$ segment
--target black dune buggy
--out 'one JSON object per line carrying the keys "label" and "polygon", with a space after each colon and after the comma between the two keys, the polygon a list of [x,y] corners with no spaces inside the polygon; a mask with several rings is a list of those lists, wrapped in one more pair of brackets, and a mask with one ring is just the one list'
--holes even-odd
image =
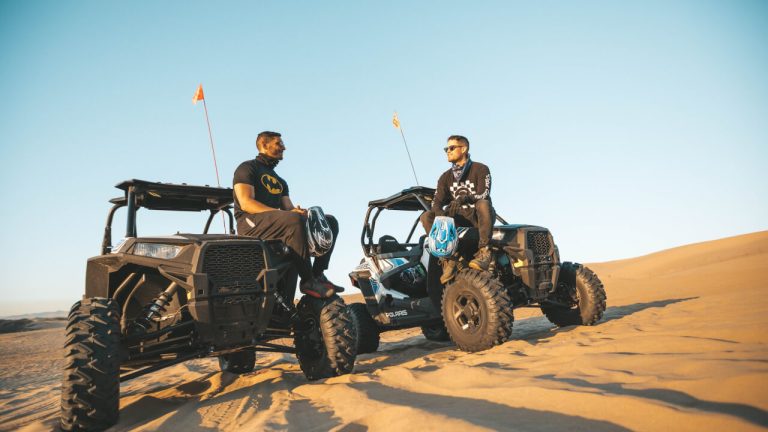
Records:
{"label": "black dune buggy", "polygon": [[[305,296],[295,306],[293,301],[297,277],[284,243],[234,235],[231,205],[233,200],[232,189],[157,183],[131,179],[117,185],[125,194],[110,201],[113,205],[108,214],[101,255],[87,260],[85,296],[71,308],[66,329],[65,354],[66,358],[62,388],[60,425],[65,430],[102,430],[118,422],[120,382],[194,358],[218,357],[221,371],[244,373],[254,369],[256,351],[296,353],[301,369],[309,380],[351,373],[356,355],[355,328],[349,312],[339,296],[323,300]],[[211,212],[202,234],[179,234],[163,237],[137,237],[136,216],[140,208],[159,210]],[[116,209],[127,207],[127,229],[125,239],[115,247],[111,246],[111,225]],[[207,234],[211,222],[220,211],[229,218],[229,234]],[[293,338],[294,346],[277,342]]]}
{"label": "black dune buggy", "polygon": [[[592,325],[601,318],[606,306],[606,296],[602,283],[592,271],[578,263],[560,262],[558,250],[551,234],[546,228],[530,225],[510,225],[497,215],[500,225],[494,226],[490,246],[494,257],[488,272],[473,270],[466,266],[477,248],[479,237],[476,228],[459,228],[458,275],[445,286],[441,282],[442,267],[425,246],[425,235],[411,242],[419,223],[419,215],[430,209],[435,190],[424,187],[412,187],[385,199],[370,201],[361,236],[362,249],[365,255],[360,264],[350,275],[352,282],[364,294],[365,304],[357,303],[348,306],[358,327],[358,354],[373,352],[379,347],[379,332],[419,326],[427,339],[444,341],[451,340],[461,349],[470,352],[484,350],[504,342],[511,336],[513,324],[513,309],[520,307],[539,307],[549,320],[557,326]],[[390,235],[384,235],[375,240],[374,232],[378,218],[390,211],[416,212],[415,219],[403,244]]]}

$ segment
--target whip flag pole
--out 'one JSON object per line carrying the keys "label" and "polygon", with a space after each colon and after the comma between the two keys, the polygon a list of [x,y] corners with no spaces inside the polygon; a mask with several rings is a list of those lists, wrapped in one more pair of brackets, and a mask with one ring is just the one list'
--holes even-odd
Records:
{"label": "whip flag pole", "polygon": [[412,160],[402,128],[396,110],[393,116],[392,122],[395,128],[397,128],[400,132],[409,160],[416,182],[417,186],[420,186],[415,170]]}
{"label": "whip flag pole", "polygon": [[[202,84],[199,85],[193,97],[193,105],[196,105],[197,101],[202,101],[203,103],[206,121],[212,153],[213,161],[216,175],[217,185],[220,189],[221,187],[220,180],[215,150],[214,141],[213,141],[211,129],[208,112],[203,90]],[[224,215],[224,212],[221,212],[223,226],[225,235],[227,232],[226,223]]]}

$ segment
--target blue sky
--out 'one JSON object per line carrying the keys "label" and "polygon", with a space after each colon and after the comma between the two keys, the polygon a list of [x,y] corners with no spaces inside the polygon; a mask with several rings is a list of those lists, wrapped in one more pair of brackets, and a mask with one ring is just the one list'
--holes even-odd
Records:
{"label": "blue sky", "polygon": [[[359,235],[367,201],[389,195],[414,183],[401,138],[389,120],[397,109],[421,182],[431,186],[448,166],[441,151],[447,136],[458,132],[470,138],[473,158],[491,166],[495,208],[511,222],[543,225],[552,229],[564,260],[591,262],[637,256],[673,246],[768,229],[768,126],[768,4],[759,1],[413,2],[55,2],[6,0],[0,3],[0,194],[2,210],[0,261],[0,315],[66,308],[83,294],[85,259],[98,253],[109,198],[120,195],[113,185],[130,178],[193,184],[216,184],[202,107],[190,104],[197,83],[204,83],[223,184],[231,186],[231,173],[240,162],[255,156],[254,136],[262,130],[282,131],[288,151],[277,172],[289,181],[293,201],[304,206],[321,205],[341,221],[341,233],[329,276],[340,283],[360,259]],[[144,215],[139,218],[139,235],[201,230],[202,215]],[[115,237],[124,228],[118,218]]]}

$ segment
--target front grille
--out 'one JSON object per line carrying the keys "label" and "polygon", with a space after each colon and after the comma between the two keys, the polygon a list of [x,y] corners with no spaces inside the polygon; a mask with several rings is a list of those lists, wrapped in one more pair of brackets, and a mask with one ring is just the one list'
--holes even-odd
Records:
{"label": "front grille", "polygon": [[212,284],[213,294],[235,294],[259,289],[259,285],[256,279],[265,266],[263,250],[259,244],[223,244],[221,245],[211,245],[206,249],[203,261],[203,272],[207,274]]}
{"label": "front grille", "polygon": [[528,231],[527,234],[527,247],[532,250],[534,256],[540,256],[549,255],[550,249],[550,245],[549,238],[546,231]]}

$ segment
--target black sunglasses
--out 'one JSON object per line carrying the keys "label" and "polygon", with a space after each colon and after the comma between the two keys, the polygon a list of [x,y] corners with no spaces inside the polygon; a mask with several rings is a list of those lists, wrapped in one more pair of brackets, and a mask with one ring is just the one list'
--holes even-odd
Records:
{"label": "black sunglasses", "polygon": [[442,149],[447,153],[451,151],[452,151],[457,148],[463,147],[465,146],[459,145],[453,145],[445,147]]}

